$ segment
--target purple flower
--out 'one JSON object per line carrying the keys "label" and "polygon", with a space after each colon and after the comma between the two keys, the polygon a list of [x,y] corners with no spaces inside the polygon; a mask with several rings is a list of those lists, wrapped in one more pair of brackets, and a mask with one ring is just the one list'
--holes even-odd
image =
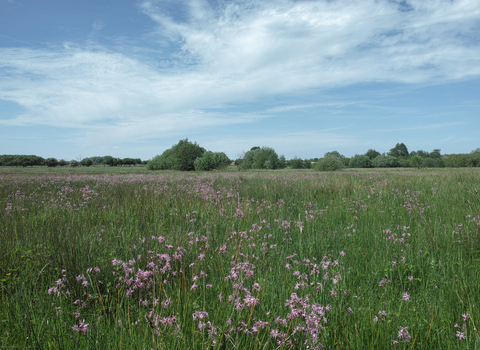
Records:
{"label": "purple flower", "polygon": [[72,328],[72,330],[82,332],[83,332],[85,335],[88,330],[88,325],[90,324],[85,324],[85,320],[83,320],[78,324],[80,325],[74,325]]}
{"label": "purple flower", "polygon": [[403,329],[402,327],[398,334],[398,337],[396,337],[402,340],[402,341],[406,343],[407,341],[408,343],[411,338],[411,337],[407,329],[409,327],[404,327]]}
{"label": "purple flower", "polygon": [[403,292],[402,300],[405,301],[410,301],[410,296],[406,291],[404,294]]}
{"label": "purple flower", "polygon": [[458,331],[457,330],[456,335],[460,340],[465,339],[466,339],[465,333],[463,332]]}

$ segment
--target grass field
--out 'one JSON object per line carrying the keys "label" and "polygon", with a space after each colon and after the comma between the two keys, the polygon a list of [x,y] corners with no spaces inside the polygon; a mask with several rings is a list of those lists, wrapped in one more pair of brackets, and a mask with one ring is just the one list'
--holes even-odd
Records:
{"label": "grass field", "polygon": [[479,169],[382,170],[323,173],[311,171],[235,172],[195,173],[153,172],[134,167],[117,171],[101,168],[50,171],[46,169],[0,169],[0,348],[83,349],[480,349],[480,173]]}

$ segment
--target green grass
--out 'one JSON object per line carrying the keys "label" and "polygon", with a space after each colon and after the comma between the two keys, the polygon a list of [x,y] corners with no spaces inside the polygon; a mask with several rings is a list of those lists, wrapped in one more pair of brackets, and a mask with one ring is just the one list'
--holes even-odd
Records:
{"label": "green grass", "polygon": [[[329,349],[480,349],[480,268],[480,173],[475,169],[430,169],[361,170],[323,173],[313,171],[229,172],[200,173],[150,172],[142,167],[113,169],[106,167],[73,169],[0,169],[0,348],[31,347],[50,349],[90,348],[158,349],[310,349],[323,347]],[[410,337],[399,338],[399,332],[406,327]]]}

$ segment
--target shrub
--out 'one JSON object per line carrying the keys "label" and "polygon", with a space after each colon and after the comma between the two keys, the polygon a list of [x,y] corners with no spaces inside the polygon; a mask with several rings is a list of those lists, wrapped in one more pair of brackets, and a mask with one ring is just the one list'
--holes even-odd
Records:
{"label": "shrub", "polygon": [[87,166],[88,167],[93,165],[93,160],[90,158],[85,158],[81,160],[80,165],[85,166]]}
{"label": "shrub", "polygon": [[423,159],[423,166],[426,167],[432,168],[435,167],[435,159],[431,158],[432,157],[428,157]]}
{"label": "shrub", "polygon": [[244,158],[239,163],[239,169],[278,169],[282,166],[282,162],[273,148],[267,147],[265,146],[261,148],[253,148],[245,154]]}
{"label": "shrub", "polygon": [[71,160],[70,162],[70,166],[73,167],[77,167],[79,165],[77,160]]}
{"label": "shrub", "polygon": [[328,156],[318,160],[314,165],[314,169],[318,171],[334,171],[339,170],[344,168],[344,164],[341,160],[334,157],[328,157]]}
{"label": "shrub", "polygon": [[349,167],[354,168],[370,168],[372,167],[372,163],[369,157],[365,155],[358,155],[359,154],[356,155],[350,159],[349,163]]}
{"label": "shrub", "polygon": [[392,156],[379,155],[374,159],[372,163],[374,167],[398,167],[401,165],[400,164],[397,158]]}
{"label": "shrub", "polygon": [[195,171],[209,171],[215,169],[219,169],[227,167],[230,163],[230,159],[226,155],[224,152],[216,152],[206,151],[202,156],[197,158],[194,163]]}
{"label": "shrub", "polygon": [[414,155],[410,160],[412,166],[415,167],[420,168],[423,164],[423,158],[417,155]]}
{"label": "shrub", "polygon": [[207,151],[196,143],[192,143],[186,139],[185,140],[181,140],[171,148],[166,150],[160,155],[158,155],[148,162],[147,168],[151,170],[165,170],[169,169],[171,170],[188,171],[195,170],[195,160],[203,155]]}
{"label": "shrub", "polygon": [[47,165],[49,167],[56,167],[58,164],[59,163],[57,159],[55,158],[47,158],[45,161],[45,165]]}
{"label": "shrub", "polygon": [[369,157],[372,161],[379,156],[380,156],[380,153],[377,151],[373,149],[370,149],[364,154]]}
{"label": "shrub", "polygon": [[293,169],[303,169],[304,167],[304,162],[301,158],[295,157],[291,160],[290,161],[290,167]]}

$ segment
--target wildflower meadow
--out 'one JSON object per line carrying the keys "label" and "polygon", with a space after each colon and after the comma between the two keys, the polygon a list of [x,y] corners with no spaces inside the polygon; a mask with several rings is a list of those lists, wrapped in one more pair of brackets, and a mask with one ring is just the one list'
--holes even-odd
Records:
{"label": "wildflower meadow", "polygon": [[0,348],[77,349],[444,349],[480,349],[480,172],[476,169],[391,169],[327,173],[308,170],[195,173],[137,171],[133,173],[73,171],[42,173],[0,173]]}

